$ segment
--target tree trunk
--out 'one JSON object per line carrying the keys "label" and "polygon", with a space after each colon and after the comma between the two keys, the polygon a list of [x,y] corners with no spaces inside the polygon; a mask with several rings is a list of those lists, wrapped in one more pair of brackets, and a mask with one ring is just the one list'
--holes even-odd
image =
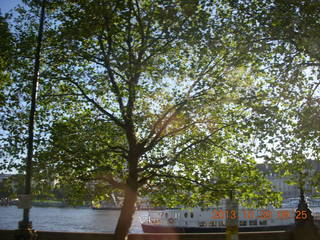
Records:
{"label": "tree trunk", "polygon": [[137,198],[137,189],[136,187],[132,188],[128,187],[125,191],[124,201],[122,206],[120,215],[115,231],[113,240],[125,240],[130,228],[135,210],[135,205]]}

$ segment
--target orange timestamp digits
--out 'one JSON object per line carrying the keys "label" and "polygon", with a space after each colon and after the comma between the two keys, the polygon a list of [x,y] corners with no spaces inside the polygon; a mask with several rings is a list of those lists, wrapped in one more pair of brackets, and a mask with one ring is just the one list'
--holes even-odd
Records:
{"label": "orange timestamp digits", "polygon": [[[274,213],[277,218],[282,220],[286,219],[290,219],[292,216],[293,218],[292,213],[288,210],[278,210],[276,215],[275,212],[268,210],[242,210],[243,218],[248,220],[258,218],[256,219],[260,219],[267,220],[272,219]],[[214,209],[216,210],[213,210],[211,214],[212,214],[211,219],[237,219],[238,217],[237,212],[234,210],[225,210],[219,209],[221,210]],[[308,215],[307,216],[307,211],[296,211],[296,219],[307,219]]]}
{"label": "orange timestamp digits", "polygon": [[[243,210],[243,217],[246,219],[252,219],[256,218],[266,220],[272,219],[273,215],[272,211],[268,210],[260,210],[257,212],[257,216],[255,216],[255,211],[253,210]],[[278,219],[288,219],[292,216],[291,215],[289,210],[279,210],[278,209],[277,214]],[[300,213],[302,219],[302,213],[301,214]],[[306,216],[304,215],[303,215],[304,218]]]}
{"label": "orange timestamp digits", "polygon": [[213,210],[212,213],[211,219],[226,219],[224,218],[231,219],[237,219],[238,216],[237,215],[235,210],[225,210],[219,209],[221,210]]}
{"label": "orange timestamp digits", "polygon": [[303,210],[304,211],[297,210],[296,213],[297,213],[295,218],[299,220],[303,219],[304,220],[308,218],[307,211]]}
{"label": "orange timestamp digits", "polygon": [[224,219],[225,217],[225,211],[221,209],[222,210],[213,210],[212,213],[211,219]]}
{"label": "orange timestamp digits", "polygon": [[272,211],[268,210],[260,210],[258,216],[256,216],[260,219],[267,220],[272,218]]}
{"label": "orange timestamp digits", "polygon": [[229,219],[233,219],[231,220],[237,219],[238,216],[237,215],[235,210],[229,210],[231,211],[227,211],[227,218]]}
{"label": "orange timestamp digits", "polygon": [[243,210],[243,215],[244,219],[251,219],[255,218],[255,211],[253,210]]}
{"label": "orange timestamp digits", "polygon": [[280,219],[287,219],[291,218],[291,214],[290,211],[286,210],[278,210],[277,215],[279,220]]}
{"label": "orange timestamp digits", "polygon": [[[297,209],[295,219],[300,220],[304,220],[308,218],[307,211],[303,210],[302,211],[298,210]],[[286,210],[279,210],[278,213],[278,218],[281,219],[287,219],[291,218],[291,216],[290,211]]]}

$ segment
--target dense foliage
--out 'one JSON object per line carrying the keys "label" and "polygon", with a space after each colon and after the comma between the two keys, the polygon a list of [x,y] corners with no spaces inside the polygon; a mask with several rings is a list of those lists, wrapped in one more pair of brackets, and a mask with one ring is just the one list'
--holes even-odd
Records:
{"label": "dense foliage", "polygon": [[[116,190],[124,197],[123,206],[114,238],[123,240],[130,226],[137,196],[148,195],[155,204],[172,206],[183,205],[209,204],[223,198],[236,198],[244,204],[261,205],[280,202],[279,194],[273,192],[270,184],[256,168],[255,159],[262,155],[274,163],[281,163],[279,171],[292,175],[294,179],[302,174],[308,159],[318,159],[319,147],[319,81],[317,77],[319,64],[318,45],[319,21],[316,17],[319,10],[317,3],[292,1],[288,4],[278,1],[96,1],[56,1],[47,4],[48,16],[44,35],[37,114],[35,159],[35,178],[74,183],[73,195],[78,199],[89,193],[82,191],[89,182],[96,186],[90,194],[97,199]],[[4,89],[7,99],[2,107],[1,123],[3,135],[0,139],[3,151],[1,157],[6,157],[3,166],[23,170],[23,166],[16,159],[23,158],[25,150],[26,117],[30,91],[30,74],[37,26],[38,8],[36,1],[25,1],[30,6],[28,11],[20,8],[12,33],[16,48],[11,50],[15,58],[10,72],[13,83]]]}

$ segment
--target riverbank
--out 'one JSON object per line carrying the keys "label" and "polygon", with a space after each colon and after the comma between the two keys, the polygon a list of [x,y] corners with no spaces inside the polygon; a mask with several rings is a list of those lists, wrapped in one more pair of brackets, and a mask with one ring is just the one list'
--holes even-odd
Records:
{"label": "riverbank", "polygon": [[[91,206],[90,204],[82,205],[71,205],[65,202],[60,201],[48,200],[36,200],[32,201],[32,206],[37,207],[62,207],[81,208],[90,208]],[[18,200],[10,200],[4,201],[0,201],[0,206],[17,206],[18,202]]]}
{"label": "riverbank", "polygon": [[[173,233],[167,234],[163,233],[159,234],[134,234],[132,233],[128,235],[128,240],[187,240],[226,240],[226,233],[209,233],[185,234],[187,233],[171,234]],[[113,233],[85,233],[63,232],[58,232],[38,231],[38,240],[79,240],[77,239],[86,240],[109,240],[113,239]],[[253,232],[239,233],[239,239],[250,240],[291,240],[291,235],[289,232],[279,231],[273,231],[271,232]],[[10,240],[14,239],[15,230],[0,230],[0,235],[2,240]]]}

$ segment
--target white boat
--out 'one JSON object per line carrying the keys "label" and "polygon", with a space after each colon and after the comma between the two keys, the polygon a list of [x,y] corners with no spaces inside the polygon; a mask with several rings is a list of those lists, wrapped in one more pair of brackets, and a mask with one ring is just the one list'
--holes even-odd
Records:
{"label": "white boat", "polygon": [[[300,198],[290,198],[286,199],[283,201],[281,206],[284,208],[297,208],[300,200]],[[309,198],[307,197],[306,196],[305,200],[309,205]]]}
{"label": "white boat", "polygon": [[263,209],[252,209],[240,208],[237,213],[225,210],[225,208],[212,208],[214,207],[204,208],[197,207],[192,209],[176,210],[150,211],[148,217],[141,225],[145,233],[170,232],[200,233],[201,232],[226,232],[226,220],[229,219],[236,218],[238,222],[238,227],[239,231],[264,231],[289,230],[294,223],[295,213],[295,209],[292,208],[288,209],[277,209],[273,208]]}

